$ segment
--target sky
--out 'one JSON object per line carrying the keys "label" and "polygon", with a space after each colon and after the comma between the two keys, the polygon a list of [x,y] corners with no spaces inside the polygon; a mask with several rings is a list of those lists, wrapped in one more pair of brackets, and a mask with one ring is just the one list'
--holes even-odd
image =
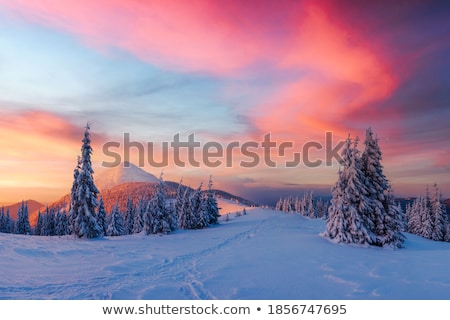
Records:
{"label": "sky", "polygon": [[[158,176],[162,171],[166,180],[183,181],[194,186],[213,175],[215,187],[259,200],[269,193],[295,193],[306,188],[328,192],[336,180],[339,165],[336,160],[312,168],[303,161],[298,165],[286,168],[286,161],[293,159],[293,152],[305,154],[303,146],[314,143],[306,160],[326,160],[326,132],[332,133],[331,147],[348,137],[364,139],[366,128],[371,127],[378,137],[386,175],[398,196],[415,196],[436,182],[446,197],[450,197],[450,58],[450,5],[444,1],[203,1],[77,0],[57,1],[35,0],[0,0],[0,202],[13,202],[28,198],[50,203],[69,192],[85,126],[90,121],[94,152],[93,159],[96,175],[104,169],[102,164],[112,162],[111,150],[124,159],[124,134],[145,147],[139,159],[137,146],[131,148],[130,162],[137,164],[142,160],[146,170]],[[200,145],[194,154],[200,165],[177,166],[170,148],[167,166],[159,167],[149,165],[148,142],[153,143],[154,159],[161,159],[163,141],[170,147],[176,135],[185,143],[192,134]],[[220,166],[210,167],[201,161],[205,145],[226,147],[235,143],[241,146],[247,142],[247,150],[232,149],[229,167],[223,156]],[[267,151],[276,166],[268,166],[263,159],[249,169],[239,164],[256,160],[247,153],[263,155],[262,143],[268,134],[278,147]],[[103,149],[108,142],[121,143],[119,148]],[[278,146],[283,143],[289,147],[281,155]],[[186,148],[181,150],[181,157],[188,157]]]}

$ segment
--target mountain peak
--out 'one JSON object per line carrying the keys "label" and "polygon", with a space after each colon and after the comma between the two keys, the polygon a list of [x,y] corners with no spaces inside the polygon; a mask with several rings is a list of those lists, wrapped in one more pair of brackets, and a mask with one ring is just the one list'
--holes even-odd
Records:
{"label": "mountain peak", "polygon": [[124,162],[119,165],[115,167],[111,168],[105,168],[98,176],[95,180],[95,184],[99,190],[102,190],[114,187],[124,183],[135,182],[149,182],[154,183],[158,182],[158,178],[133,164],[129,162]]}

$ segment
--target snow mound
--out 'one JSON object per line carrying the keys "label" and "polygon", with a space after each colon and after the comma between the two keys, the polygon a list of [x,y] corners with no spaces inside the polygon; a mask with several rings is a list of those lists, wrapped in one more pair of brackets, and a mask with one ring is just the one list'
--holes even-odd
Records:
{"label": "snow mound", "polygon": [[108,168],[103,170],[95,179],[95,184],[99,190],[103,190],[111,188],[125,183],[134,182],[147,182],[154,183],[158,182],[158,178],[142,169],[131,163],[125,162],[120,165],[113,168]]}

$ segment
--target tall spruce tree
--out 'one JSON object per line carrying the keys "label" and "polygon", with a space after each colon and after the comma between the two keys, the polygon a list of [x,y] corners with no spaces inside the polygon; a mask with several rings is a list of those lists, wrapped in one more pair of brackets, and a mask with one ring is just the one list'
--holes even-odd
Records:
{"label": "tall spruce tree", "polygon": [[191,217],[193,218],[192,223],[193,229],[202,229],[208,226],[206,214],[203,195],[202,191],[202,187],[203,183],[200,183],[199,187],[195,190],[193,192],[189,200],[189,209],[191,212]]}
{"label": "tall spruce tree", "polygon": [[135,213],[136,210],[132,200],[130,196],[128,196],[127,200],[125,213],[124,220],[124,230],[125,234],[131,234],[133,233],[133,229]]}
{"label": "tall spruce tree", "polygon": [[393,194],[389,183],[383,172],[383,167],[381,163],[382,156],[381,151],[370,127],[366,132],[366,138],[364,142],[365,148],[361,156],[357,148],[358,139],[352,144],[349,137],[342,152],[343,168],[339,173],[338,181],[333,189],[333,197],[328,213],[327,227],[323,235],[338,242],[353,243],[381,246],[401,247],[405,237],[401,233],[403,226],[403,213],[395,203]]}
{"label": "tall spruce tree", "polygon": [[147,216],[145,227],[146,233],[149,234],[163,233],[165,234],[171,232],[172,221],[171,212],[166,206],[166,198],[163,179],[161,174],[159,180],[155,187],[155,192],[152,199],[150,200],[148,209]]}
{"label": "tall spruce tree", "polygon": [[107,235],[110,236],[120,236],[124,234],[124,224],[122,215],[120,212],[119,207],[119,206],[118,202],[115,206],[114,205],[110,214],[107,229]]}
{"label": "tall spruce tree", "polygon": [[175,214],[178,222],[183,213],[184,201],[184,194],[185,188],[182,183],[184,181],[181,179],[178,185],[176,193],[175,206]]}
{"label": "tall spruce tree", "polygon": [[14,221],[11,217],[9,208],[7,208],[4,220],[4,232],[7,233],[13,233],[14,231]]}
{"label": "tall spruce tree", "polygon": [[106,216],[107,216],[105,207],[103,199],[103,197],[100,197],[98,209],[96,216],[96,220],[99,227],[101,231],[101,235],[107,235],[107,223]]}
{"label": "tall spruce tree", "polygon": [[357,148],[358,139],[353,144],[349,136],[342,152],[343,167],[339,174],[338,180],[332,192],[333,196],[329,210],[329,217],[325,231],[322,235],[336,242],[362,244],[371,245],[375,243],[374,235],[369,231],[371,226],[367,217],[367,213],[369,206],[368,192],[366,188],[364,175],[361,169],[361,164],[359,152]]}
{"label": "tall spruce tree", "polygon": [[365,147],[361,157],[362,167],[362,171],[365,178],[364,182],[368,191],[369,207],[366,213],[370,232],[374,234],[376,244],[382,246],[386,243],[387,232],[389,232],[384,224],[385,217],[389,209],[388,201],[386,197],[390,186],[388,181],[383,172],[383,167],[381,164],[382,154],[378,144],[378,139],[374,137],[373,130],[369,127],[366,131],[366,135],[364,143]]}
{"label": "tall spruce tree", "polygon": [[75,223],[78,212],[77,189],[78,191],[78,177],[81,170],[81,157],[77,155],[77,163],[73,171],[73,181],[71,191],[71,195],[69,209],[68,217],[69,231],[72,234],[76,233],[75,232]]}
{"label": "tall spruce tree", "polygon": [[430,203],[431,209],[431,218],[433,222],[433,228],[431,236],[431,239],[437,241],[445,241],[445,236],[447,225],[446,227],[447,221],[447,217],[446,210],[441,200],[441,193],[436,183],[433,184],[434,192]]}
{"label": "tall spruce tree", "polygon": [[422,199],[422,195],[419,195],[413,202],[410,207],[410,210],[408,216],[407,231],[410,233],[419,235],[422,227],[421,212],[421,205],[423,201]]}
{"label": "tall spruce tree", "polygon": [[74,199],[71,200],[72,206],[71,210],[73,210],[75,219],[72,232],[80,238],[95,238],[101,236],[101,230],[96,221],[95,215],[98,205],[97,196],[98,198],[99,191],[94,183],[93,177],[94,171],[92,167],[91,157],[93,150],[91,146],[90,125],[89,122],[85,128],[84,136],[81,151],[81,167],[77,176],[77,181],[73,184],[77,187],[74,193]]}
{"label": "tall spruce tree", "polygon": [[208,190],[205,196],[207,198],[203,201],[205,202],[206,220],[207,224],[218,224],[218,218],[220,217],[218,205],[217,200],[214,193],[212,188],[213,184],[212,180],[212,176],[210,176],[208,184]]}
{"label": "tall spruce tree", "polygon": [[0,209],[0,232],[3,233],[4,231],[5,216],[4,212],[5,212],[3,204],[2,207]]}
{"label": "tall spruce tree", "polygon": [[344,179],[342,176],[342,172],[343,171],[339,170],[338,175],[338,180],[335,185],[332,189],[332,195],[331,204],[329,208],[329,217],[326,225],[326,229],[322,235],[338,243],[352,243],[352,235],[348,232],[349,228],[348,209],[348,201],[345,197],[344,188],[345,190]]}
{"label": "tall spruce tree", "polygon": [[178,225],[179,229],[187,230],[192,229],[194,229],[195,224],[194,219],[194,218],[190,209],[190,203],[189,198],[190,200],[189,188],[185,188],[182,199],[183,204],[182,207],[178,220]]}
{"label": "tall spruce tree", "polygon": [[428,185],[426,188],[426,192],[425,197],[422,197],[419,206],[419,213],[421,222],[420,227],[419,233],[418,234],[423,237],[429,239],[431,239],[433,231],[433,223],[434,223],[431,211],[430,204],[431,202]]}
{"label": "tall spruce tree", "polygon": [[135,216],[133,220],[133,228],[132,233],[138,233],[142,232],[144,225],[144,216],[146,212],[148,205],[145,200],[141,198],[139,201],[137,209],[135,211]]}
{"label": "tall spruce tree", "polygon": [[37,219],[36,221],[34,234],[38,236],[42,235],[41,234],[42,227],[43,223],[43,217],[40,210],[39,209]]}
{"label": "tall spruce tree", "polygon": [[6,233],[13,233],[14,231],[14,221],[11,217],[9,213],[9,208],[6,208],[3,218],[3,226],[1,232]]}
{"label": "tall spruce tree", "polygon": [[57,211],[56,215],[55,228],[55,235],[60,236],[66,235],[69,234],[68,219],[67,215],[66,210],[65,208],[62,208]]}
{"label": "tall spruce tree", "polygon": [[402,248],[405,237],[402,232],[404,229],[404,220],[405,222],[404,213],[400,206],[396,204],[393,192],[390,187],[387,194],[385,200],[388,205],[388,209],[384,218],[383,223],[385,227],[385,232],[382,238],[383,241],[381,243],[382,246],[387,246],[395,248]]}

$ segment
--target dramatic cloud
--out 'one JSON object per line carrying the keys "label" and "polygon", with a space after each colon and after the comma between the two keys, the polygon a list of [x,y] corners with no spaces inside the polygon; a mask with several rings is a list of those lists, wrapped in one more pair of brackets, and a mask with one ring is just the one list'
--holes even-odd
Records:
{"label": "dramatic cloud", "polygon": [[33,21],[74,34],[90,46],[107,51],[117,48],[131,53],[144,61],[170,68],[174,68],[189,71],[202,71],[218,74],[229,74],[245,67],[267,55],[269,47],[263,38],[263,34],[255,20],[248,21],[249,10],[254,11],[253,18],[267,18],[267,8],[262,8],[260,13],[259,7],[265,5],[257,2],[244,6],[231,2],[197,1],[130,1],[118,0],[80,1],[70,0],[61,2],[41,0],[33,1],[4,2],[4,5]]}
{"label": "dramatic cloud", "polygon": [[[213,140],[226,144],[233,140],[244,141],[251,139],[260,142],[268,131],[276,141],[291,141],[299,145],[311,140],[323,142],[325,131],[332,131],[336,142],[349,134],[363,138],[365,129],[370,126],[378,133],[384,153],[387,173],[408,192],[425,181],[434,180],[443,185],[450,179],[448,156],[450,129],[448,125],[450,98],[449,89],[450,21],[449,5],[426,2],[326,0],[322,1],[204,1],[76,0],[59,1],[37,0],[0,1],[0,13],[4,26],[28,35],[24,38],[3,37],[0,58],[14,63],[0,78],[0,85],[7,89],[0,100],[36,107],[44,101],[47,111],[10,112],[0,119],[1,147],[6,150],[0,162],[39,158],[44,162],[50,159],[72,160],[79,148],[79,129],[72,121],[92,117],[99,122],[98,129],[116,137],[129,130],[137,140],[167,140],[180,131],[186,135],[194,131],[202,141]],[[330,184],[335,180],[336,166],[295,172],[281,168],[270,170],[260,166],[251,170],[235,167],[214,171],[228,185],[243,185],[260,188],[264,185]],[[197,178],[208,173],[208,167],[189,171],[190,176]],[[32,52],[41,53],[32,62],[25,64]],[[40,36],[57,33],[55,38],[49,36],[41,46]],[[59,46],[51,46],[52,39],[62,40]],[[182,175],[180,169],[171,167],[172,172]],[[10,174],[8,184],[13,185],[15,180]],[[236,163],[243,157],[235,152]],[[24,42],[31,48],[24,51]],[[99,136],[99,144],[106,139]]]}

